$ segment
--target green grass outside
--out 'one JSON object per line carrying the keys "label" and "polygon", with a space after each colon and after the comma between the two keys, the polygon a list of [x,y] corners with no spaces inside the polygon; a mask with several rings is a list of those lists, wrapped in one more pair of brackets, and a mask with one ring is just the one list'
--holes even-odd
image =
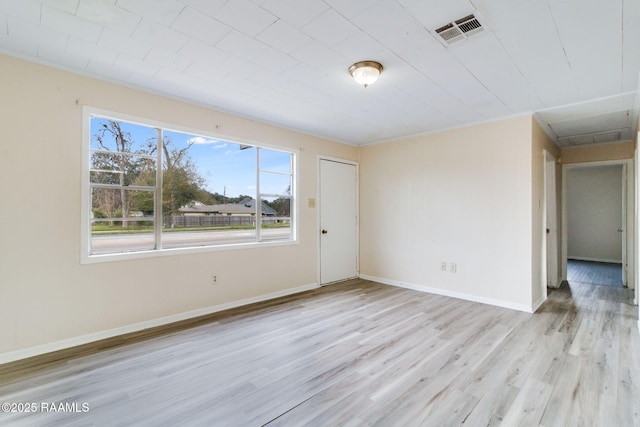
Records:
{"label": "green grass outside", "polygon": [[[124,229],[120,226],[113,226],[103,223],[92,225],[92,235],[101,234],[134,234],[149,233],[153,232],[153,226],[145,225],[141,225],[133,224]],[[253,229],[256,227],[249,225],[237,225],[233,226],[220,226],[186,227],[177,227],[170,229],[163,228],[162,232],[174,232],[197,231],[221,231],[234,230]],[[262,224],[262,229],[281,228],[289,228],[289,224],[285,223],[277,223],[275,224]]]}

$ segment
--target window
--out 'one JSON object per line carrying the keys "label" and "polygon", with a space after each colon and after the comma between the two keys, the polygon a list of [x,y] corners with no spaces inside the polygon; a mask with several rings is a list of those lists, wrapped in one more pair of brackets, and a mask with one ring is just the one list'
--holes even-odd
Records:
{"label": "window", "polygon": [[85,234],[87,242],[86,255],[92,256],[137,253],[156,253],[163,250],[294,241],[293,211],[295,153],[289,151],[229,141],[209,136],[192,134],[156,124],[145,125],[136,120],[124,120],[88,110],[86,117],[89,132],[85,160],[88,165]]}

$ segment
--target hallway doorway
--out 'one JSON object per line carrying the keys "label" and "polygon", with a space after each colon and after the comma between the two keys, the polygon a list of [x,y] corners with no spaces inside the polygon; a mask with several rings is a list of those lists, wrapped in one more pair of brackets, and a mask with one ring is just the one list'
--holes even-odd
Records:
{"label": "hallway doorway", "polygon": [[[621,266],[622,287],[635,288],[635,257],[634,253],[635,217],[634,169],[632,160],[616,160],[585,163],[567,164],[562,166],[562,277],[570,281],[568,265],[571,260],[594,262],[593,266],[607,267],[610,263],[616,267]],[[591,275],[584,269],[577,269],[584,272],[579,280],[589,282]],[[596,277],[602,277],[602,273],[594,273]]]}

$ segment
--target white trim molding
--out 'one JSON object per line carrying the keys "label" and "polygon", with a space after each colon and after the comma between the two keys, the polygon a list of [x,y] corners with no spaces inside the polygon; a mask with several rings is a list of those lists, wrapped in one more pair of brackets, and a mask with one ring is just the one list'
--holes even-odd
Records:
{"label": "white trim molding", "polygon": [[452,291],[399,281],[361,274],[359,278],[389,285],[418,291],[433,294],[445,296],[468,301],[475,302],[530,313],[534,313],[542,304],[546,298],[542,297],[532,305],[519,304],[507,301],[479,296],[465,293]]}

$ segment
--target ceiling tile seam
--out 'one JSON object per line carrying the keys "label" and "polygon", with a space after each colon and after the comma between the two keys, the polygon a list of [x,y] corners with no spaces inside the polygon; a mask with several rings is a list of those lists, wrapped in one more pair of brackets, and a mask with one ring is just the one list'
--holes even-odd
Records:
{"label": "ceiling tile seam", "polygon": [[[256,39],[242,32],[232,28],[222,39],[217,42],[212,46],[232,56],[234,52],[232,52],[227,49],[218,46],[232,31],[236,31],[248,37],[263,46],[264,48],[263,52],[268,50],[271,47],[266,43]],[[254,57],[250,58],[238,56],[248,63],[252,64],[257,67],[261,69],[267,71],[271,71],[261,64],[255,62]],[[280,51],[280,52],[294,60],[297,60],[292,57],[287,53]]]}
{"label": "ceiling tile seam", "polygon": [[[211,17],[212,15],[210,14],[206,11],[198,7],[185,3],[184,4],[184,0],[175,0],[179,3],[182,4],[185,8],[189,7],[203,14]],[[217,13],[226,5],[229,0],[224,0],[226,1],[219,6],[218,6],[215,11],[212,11],[212,13]]]}
{"label": "ceiling tile seam", "polygon": [[[41,11],[40,26],[48,30],[59,32],[57,28],[42,23],[44,9],[42,8],[46,7],[52,10],[52,11],[56,11],[64,16],[70,17],[70,19],[75,20],[79,23],[85,25],[90,25],[94,27],[100,27],[100,33],[102,33],[104,26],[95,22],[85,19],[74,14],[71,14],[67,11],[56,8],[57,7],[42,4]],[[99,38],[100,37],[96,37],[96,43]],[[85,39],[86,41],[91,42],[91,40]]]}
{"label": "ceiling tile seam", "polygon": [[[185,10],[190,9],[205,16],[223,26],[227,27],[229,30],[225,32],[223,36],[219,40],[212,44],[207,44],[210,46],[214,46],[222,40],[227,36],[233,31],[236,31],[250,38],[256,39],[261,34],[276,23],[281,20],[281,19],[274,15],[276,19],[264,29],[257,34],[255,36],[246,32],[235,26],[233,26],[221,21],[214,16],[208,14],[196,8],[185,5],[185,7],[183,8],[169,28],[191,38],[192,37],[172,27]],[[267,13],[272,14],[272,13],[263,8],[259,5],[255,5]],[[218,12],[225,7],[224,6],[229,2],[225,2],[223,5],[218,8]]]}
{"label": "ceiling tile seam", "polygon": [[[153,47],[152,45],[148,44],[145,42],[139,40],[135,40],[138,42],[144,44],[146,52],[138,58],[142,59],[145,57],[149,54]],[[109,45],[103,41],[103,36],[105,36],[105,32],[108,28],[105,27],[101,33],[101,34],[97,42],[97,45]],[[124,36],[126,35],[125,34],[113,29],[108,29],[109,30],[123,35]],[[122,53],[123,51],[112,45],[113,49],[117,49],[118,51]],[[129,40],[134,38],[132,36],[128,36]],[[131,56],[138,57],[137,55],[133,55]]]}
{"label": "ceiling tile seam", "polygon": [[[324,12],[318,17],[301,27],[300,28],[294,27],[299,31],[305,35],[310,38],[310,41],[301,47],[304,47],[314,41],[326,48],[337,55],[344,59],[347,64],[345,67],[346,70],[351,64],[350,59],[345,57],[340,53],[336,52],[332,46],[326,44],[312,35],[305,31],[304,28],[316,19],[323,15],[331,10],[335,10],[329,6],[330,9]],[[256,39],[260,35],[256,35],[255,39],[259,42],[265,44],[265,43]],[[289,56],[292,56],[288,53],[283,51],[279,51]],[[366,35],[360,28],[356,26],[360,32]],[[270,27],[276,23],[277,21],[268,26]],[[259,33],[262,34],[266,29]],[[291,57],[295,60],[297,58]],[[312,63],[307,65],[313,65]],[[278,19],[279,22],[281,19]],[[352,23],[352,25],[356,25]]]}
{"label": "ceiling tile seam", "polygon": [[[119,29],[108,27],[113,31],[115,31],[121,34],[125,35],[129,37],[133,37],[133,36],[139,28],[140,25],[145,18],[143,16],[137,15],[135,15],[139,18],[136,24],[133,28],[130,33],[128,33]],[[100,33],[104,32],[104,28],[107,26],[103,26],[103,31]],[[125,9],[120,8],[124,11]],[[134,12],[129,12],[132,13]]]}
{"label": "ceiling tile seam", "polygon": [[[466,70],[481,87],[482,87],[493,97],[508,110],[516,114],[519,112],[514,111],[496,94],[476,76],[476,74],[472,72],[472,70],[466,66],[464,62],[460,61],[455,55],[451,55],[453,59],[460,64],[462,68]],[[492,36],[497,39],[495,35],[492,30],[484,29]]]}
{"label": "ceiling tile seam", "polygon": [[279,18],[276,19],[276,20],[266,27],[261,31],[252,38],[254,38],[259,41],[259,37],[264,34],[264,33],[275,25],[279,22],[282,21],[282,22],[286,22]]}
{"label": "ceiling tile seam", "polygon": [[[427,107],[432,109],[446,117],[454,120],[458,120],[456,116],[441,110],[428,102],[426,104]],[[394,86],[395,90],[402,93],[407,96],[413,98],[413,94],[407,92],[396,86]],[[418,101],[422,102],[422,98],[418,98]],[[458,100],[461,104],[465,104],[460,100]],[[443,92],[450,93],[443,89]],[[450,94],[456,100],[458,99]],[[409,113],[411,111],[404,110]],[[415,69],[413,65],[410,66]],[[434,85],[438,86],[435,82]],[[425,76],[427,79],[429,78]]]}
{"label": "ceiling tile seam", "polygon": [[[186,46],[192,38],[192,37],[185,34],[171,27],[168,27],[162,24],[156,22],[148,18],[142,17],[136,28],[137,29],[139,25],[141,25],[144,20],[152,21],[155,25],[159,25],[167,30],[172,31],[185,36],[185,42],[179,46],[175,51],[167,49],[163,46],[151,44],[152,48],[155,47],[162,49],[168,50],[170,52],[177,53],[186,47]],[[132,38],[144,42],[144,40],[139,39],[134,36],[134,32],[131,37]]]}
{"label": "ceiling tile seam", "polygon": [[548,0],[547,1],[547,7],[549,10],[550,16],[554,26],[557,38],[561,47],[566,61],[568,66],[571,73],[571,79],[574,85],[575,93],[577,93],[581,100],[583,100],[583,96],[580,91],[578,87],[577,83],[575,79],[574,70],[567,54],[566,48],[563,42],[553,10]]}
{"label": "ceiling tile seam", "polygon": [[[261,45],[265,46],[265,51],[268,51],[268,49],[273,49],[292,60],[298,63],[302,63],[301,61],[291,55],[290,53],[279,50],[272,46],[258,39],[259,34],[252,38],[257,42],[261,44]],[[247,59],[247,63],[248,62],[263,70],[267,72],[274,72],[274,71],[256,61],[252,59]],[[292,81],[292,77],[288,77],[282,81],[284,83]],[[274,23],[268,26],[271,27]],[[225,50],[220,48],[218,49]]]}
{"label": "ceiling tile seam", "polygon": [[[401,60],[401,58],[378,40],[369,34],[356,24],[349,19],[348,19],[331,5],[322,0],[323,3],[329,8],[314,20],[317,19],[330,11],[332,11],[344,19],[357,29],[360,33],[362,35],[369,37],[374,40],[386,49],[390,53],[394,55]],[[352,59],[344,57],[343,55],[335,51],[333,47],[326,44],[316,38],[312,35],[302,29],[314,21],[313,20],[301,27],[297,29],[313,40],[345,59],[347,63],[344,70],[348,70],[348,67],[352,64],[348,61],[356,61],[359,59]],[[367,58],[371,60],[375,60],[375,58]]]}
{"label": "ceiling tile seam", "polygon": [[[176,52],[175,54],[180,56],[190,61],[187,65],[181,68],[176,68],[176,70],[180,70],[179,73],[182,74],[190,67],[196,62],[196,61],[190,58],[188,58]],[[159,73],[166,69],[172,67],[166,67],[165,65],[157,64],[160,68],[154,73],[152,77],[155,78],[158,74]],[[153,49],[150,49],[143,59],[145,61],[151,63],[155,63],[147,58],[151,55]]]}
{"label": "ceiling tile seam", "polygon": [[[105,27],[103,26],[97,39],[95,44],[93,44],[97,47],[102,36],[105,30]],[[86,70],[89,66],[93,58],[90,58],[84,68]],[[67,43],[65,49],[66,52],[68,49],[69,43],[69,39],[67,39]],[[116,58],[112,64],[109,66],[113,66],[117,60],[117,56]],[[118,52],[118,58],[119,56],[119,52]],[[136,26],[137,28],[137,23]]]}
{"label": "ceiling tile seam", "polygon": [[524,74],[523,72],[509,52],[505,47],[501,40],[493,30],[487,27],[485,30],[489,31],[494,37],[506,56],[508,57],[511,63],[518,72],[524,82],[526,82],[527,87],[531,90],[531,92],[535,94],[537,100],[539,101],[540,105],[545,105],[542,99],[535,89],[531,83]]}
{"label": "ceiling tile seam", "polygon": [[[56,29],[43,26],[42,21],[42,17],[43,3],[40,3],[38,24],[41,28],[45,28],[47,31],[51,31],[55,33],[65,37],[64,52],[66,53],[68,48],[69,40],[70,36],[68,34],[61,32]],[[6,24],[6,35],[9,36],[11,32],[10,30],[9,19],[10,14],[6,14],[2,17],[4,17]],[[36,46],[36,55],[38,58],[42,58],[40,50],[41,48],[41,43],[38,42]],[[50,6],[62,12],[67,13],[66,11]],[[78,7],[76,5],[76,13]]]}
{"label": "ceiling tile seam", "polygon": [[[67,35],[66,36],[66,40],[64,46],[64,50],[65,54],[68,54],[69,44],[70,38],[71,40],[71,36]],[[40,56],[40,51],[41,45],[42,44],[38,43],[38,49],[37,47],[38,52],[38,56]],[[85,66],[85,70],[88,65],[89,65],[89,61],[88,60],[86,65]]]}
{"label": "ceiling tile seam", "polygon": [[[47,4],[47,6],[54,8],[62,12],[69,13],[69,12],[64,9],[58,7],[57,8],[55,4]],[[79,7],[79,1],[78,1],[75,6],[72,16],[77,16],[78,11]],[[44,3],[40,0],[40,24],[42,24],[42,9],[44,5]]]}
{"label": "ceiling tile seam", "polygon": [[[328,4],[326,0],[322,0],[323,3],[332,10],[343,18],[348,22],[352,22],[352,18],[350,18],[345,15],[336,9],[329,3]],[[360,14],[365,12],[371,9],[376,6],[375,4],[371,4],[366,6],[358,12]],[[405,8],[400,4],[397,5],[401,7]],[[397,0],[396,1],[398,4]]]}
{"label": "ceiling tile seam", "polygon": [[[214,43],[207,43],[200,39],[183,32],[174,27],[175,24],[182,15],[185,10],[189,9],[189,6],[185,6],[180,12],[176,18],[171,24],[171,26],[167,26],[158,23],[158,25],[162,25],[167,28],[189,38],[189,39],[193,39],[201,42],[208,46],[214,47],[218,43],[226,37],[234,30],[247,36],[248,37],[252,37],[247,34],[243,32],[236,28],[232,27],[217,19],[212,16],[207,15],[201,12],[194,8],[190,8],[199,13],[229,29]],[[180,50],[190,43],[188,39],[184,46],[179,49]]]}
{"label": "ceiling tile seam", "polygon": [[146,17],[138,13],[123,6],[121,6],[119,0],[113,5],[123,10],[138,16],[141,18],[138,24],[144,19],[148,19],[156,24],[164,26],[168,28],[172,28],[172,27],[188,6],[179,1],[176,2],[183,6],[180,11],[169,25],[166,25],[153,19],[149,17]]}

